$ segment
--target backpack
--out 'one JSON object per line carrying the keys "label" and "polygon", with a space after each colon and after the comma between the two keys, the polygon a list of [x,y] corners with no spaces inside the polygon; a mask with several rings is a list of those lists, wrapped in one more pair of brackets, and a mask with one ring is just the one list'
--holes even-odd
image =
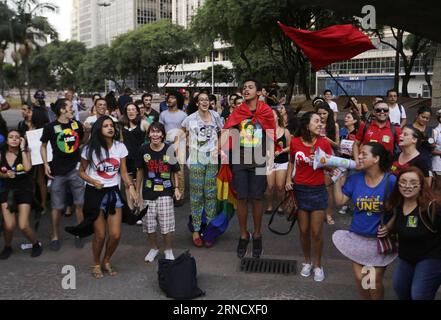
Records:
{"label": "backpack", "polygon": [[187,251],[174,260],[160,259],[158,261],[158,279],[160,287],[167,297],[182,300],[186,300],[196,298],[206,294],[197,285],[197,272],[195,259],[190,255],[189,251]]}
{"label": "backpack", "polygon": [[[397,136],[396,131],[396,125],[393,124],[393,123],[389,123],[391,124],[391,128],[392,134],[394,140],[394,144],[393,153],[394,157],[398,156],[401,152],[401,148],[400,150],[398,143],[399,139]],[[363,133],[361,139],[362,142],[363,140],[367,130],[371,123],[372,119],[370,119],[370,120],[366,122],[364,127],[363,129]]]}

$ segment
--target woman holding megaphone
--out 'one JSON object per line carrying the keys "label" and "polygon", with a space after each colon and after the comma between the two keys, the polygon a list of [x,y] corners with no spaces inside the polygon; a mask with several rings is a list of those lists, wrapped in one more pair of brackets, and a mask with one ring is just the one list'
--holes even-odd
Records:
{"label": "woman holding megaphone", "polygon": [[[332,238],[335,245],[340,252],[352,261],[357,286],[362,297],[368,300],[378,300],[384,298],[383,278],[387,267],[396,257],[395,253],[387,254],[379,253],[377,247],[377,237],[382,238],[387,236],[392,227],[393,222],[384,212],[384,204],[388,196],[392,191],[396,182],[396,177],[388,172],[392,162],[390,154],[383,145],[377,142],[370,142],[363,145],[359,157],[359,168],[362,172],[350,175],[347,179],[343,178],[337,180],[334,190],[336,205],[343,205],[350,200],[354,205],[353,219],[348,231],[340,230],[335,232]],[[369,269],[369,285],[365,283],[366,274]]]}
{"label": "woman holding megaphone", "polygon": [[[325,217],[325,211],[328,205],[328,193],[325,184],[325,177],[323,168],[313,169],[315,151],[319,148],[328,154],[332,154],[332,149],[331,145],[326,138],[321,136],[322,124],[320,120],[320,116],[314,112],[307,112],[301,117],[298,130],[295,135],[291,140],[290,147],[290,158],[286,182],[286,191],[294,190],[299,209],[298,214],[298,222],[300,234],[300,240],[305,260],[301,273],[302,277],[308,277],[313,270],[315,281],[323,281],[325,277],[321,261],[323,242],[322,230]],[[311,259],[311,246],[315,254],[314,260]],[[293,171],[295,171],[294,179],[292,179]]]}

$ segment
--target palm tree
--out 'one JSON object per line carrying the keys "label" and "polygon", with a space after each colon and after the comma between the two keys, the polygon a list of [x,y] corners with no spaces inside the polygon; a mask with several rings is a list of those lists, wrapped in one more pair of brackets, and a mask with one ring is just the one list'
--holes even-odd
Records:
{"label": "palm tree", "polygon": [[52,40],[58,39],[58,34],[52,25],[48,21],[46,17],[40,15],[45,12],[58,12],[58,6],[51,3],[45,2],[40,3],[38,0],[12,0],[15,11],[15,16],[11,19],[12,33],[12,41],[14,44],[14,53],[13,58],[18,72],[18,63],[21,59],[21,67],[23,74],[22,81],[19,81],[20,94],[22,102],[25,102],[22,83],[27,90],[27,101],[31,102],[30,87],[29,64],[29,57],[32,50],[45,44],[49,36]]}
{"label": "palm tree", "polygon": [[4,93],[3,66],[5,56],[5,52],[8,46],[12,42],[11,33],[10,22],[14,14],[14,12],[8,7],[6,3],[0,1],[0,88],[2,96]]}

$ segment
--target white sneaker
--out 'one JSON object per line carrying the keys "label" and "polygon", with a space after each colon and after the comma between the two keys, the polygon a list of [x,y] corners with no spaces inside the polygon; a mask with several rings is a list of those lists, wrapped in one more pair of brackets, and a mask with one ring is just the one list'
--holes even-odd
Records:
{"label": "white sneaker", "polygon": [[314,281],[320,282],[324,280],[325,278],[323,267],[319,268],[314,268]]}
{"label": "white sneaker", "polygon": [[165,255],[165,259],[170,260],[175,260],[175,258],[171,249],[170,250],[166,250],[164,251]]}
{"label": "white sneaker", "polygon": [[346,206],[344,206],[339,210],[339,214],[346,214],[348,209],[348,206],[344,205]]}
{"label": "white sneaker", "polygon": [[142,225],[143,224],[142,220],[139,220],[135,223],[138,225]]}
{"label": "white sneaker", "polygon": [[159,250],[157,249],[151,249],[146,256],[145,259],[146,262],[150,262],[150,263],[154,261],[159,252]]}
{"label": "white sneaker", "polygon": [[301,276],[305,277],[309,277],[311,273],[312,267],[313,267],[312,264],[302,263],[303,267],[301,271]]}

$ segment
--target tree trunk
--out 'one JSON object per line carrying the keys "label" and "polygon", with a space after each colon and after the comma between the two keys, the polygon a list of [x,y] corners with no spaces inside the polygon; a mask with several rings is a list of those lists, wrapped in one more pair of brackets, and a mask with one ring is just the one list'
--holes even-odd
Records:
{"label": "tree trunk", "polygon": [[394,87],[397,91],[399,87],[399,75],[400,65],[399,67],[400,61],[400,55],[397,49],[395,57],[395,66],[394,83]]}
{"label": "tree trunk", "polygon": [[406,72],[404,76],[403,75],[402,84],[402,97],[409,97],[408,88],[408,84],[410,80],[411,76],[410,72],[407,72],[407,68],[406,67]]}
{"label": "tree trunk", "polygon": [[308,83],[307,74],[305,69],[307,64],[301,64],[299,79],[301,85],[303,90],[303,92],[305,95],[307,100],[311,100],[309,84]]}
{"label": "tree trunk", "polygon": [[286,101],[285,103],[289,106],[293,97],[294,93],[294,89],[296,77],[296,75],[294,72],[291,76],[290,74],[288,85],[286,96]]}

